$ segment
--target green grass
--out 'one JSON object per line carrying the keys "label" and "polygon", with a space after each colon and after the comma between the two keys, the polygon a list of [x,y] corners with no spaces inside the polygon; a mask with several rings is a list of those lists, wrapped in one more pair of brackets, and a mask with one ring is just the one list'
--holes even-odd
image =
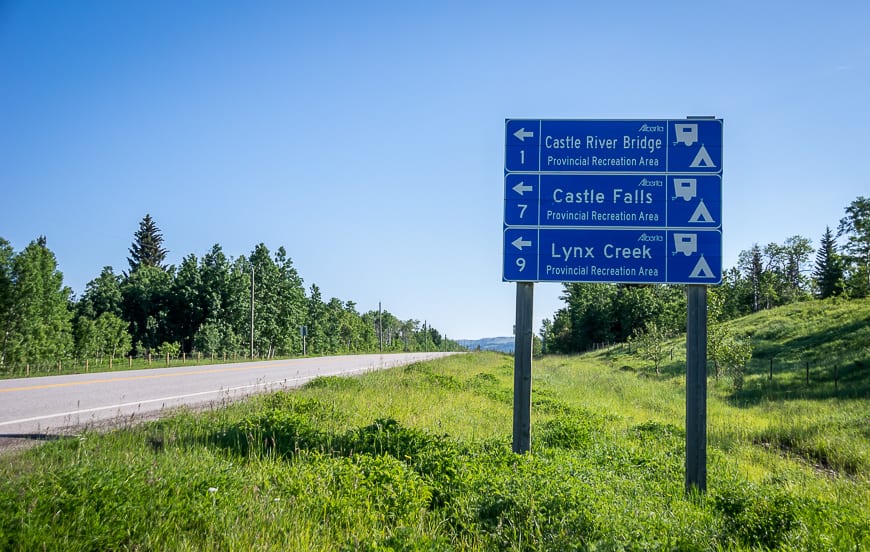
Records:
{"label": "green grass", "polygon": [[[812,389],[828,382],[790,379],[783,369],[769,383],[763,362],[753,365],[746,389],[736,396],[724,381],[710,381],[708,404],[708,493],[688,496],[684,490],[684,380],[678,368],[680,352],[660,377],[622,347],[579,357],[547,357],[533,365],[532,454],[511,454],[513,359],[493,353],[462,355],[353,378],[317,378],[298,391],[276,393],[197,415],[183,412],[163,420],[103,435],[91,434],[50,442],[28,451],[4,454],[0,475],[0,550],[190,549],[201,550],[870,550],[870,397],[848,391],[846,380],[822,394]],[[801,336],[829,331],[808,323],[761,338],[766,316],[789,323],[810,315],[765,313],[736,323],[757,328],[752,339],[781,355]],[[846,340],[859,329],[824,334],[828,340]],[[849,383],[863,386],[867,375]],[[855,304],[858,320],[865,305]]]}

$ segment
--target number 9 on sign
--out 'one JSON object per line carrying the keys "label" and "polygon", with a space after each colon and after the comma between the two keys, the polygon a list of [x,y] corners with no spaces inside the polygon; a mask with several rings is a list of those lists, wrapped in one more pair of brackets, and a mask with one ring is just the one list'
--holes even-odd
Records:
{"label": "number 9 on sign", "polygon": [[520,273],[521,271],[522,273],[526,266],[526,262],[525,258],[519,257],[515,261]]}

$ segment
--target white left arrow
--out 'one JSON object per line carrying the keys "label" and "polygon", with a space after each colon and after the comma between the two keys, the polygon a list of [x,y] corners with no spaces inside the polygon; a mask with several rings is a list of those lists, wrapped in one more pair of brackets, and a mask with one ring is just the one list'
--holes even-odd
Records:
{"label": "white left arrow", "polygon": [[523,240],[523,239],[524,238],[520,237],[518,238],[512,242],[513,247],[514,246],[521,251],[524,247],[528,247],[532,246],[532,242],[527,240]]}
{"label": "white left arrow", "polygon": [[525,138],[532,138],[535,134],[531,131],[527,131],[523,128],[520,129],[514,133],[514,136],[520,140],[520,141],[524,141]]}
{"label": "white left arrow", "polygon": [[533,190],[533,186],[525,185],[522,181],[512,188],[512,189],[520,195],[522,196],[524,192]]}

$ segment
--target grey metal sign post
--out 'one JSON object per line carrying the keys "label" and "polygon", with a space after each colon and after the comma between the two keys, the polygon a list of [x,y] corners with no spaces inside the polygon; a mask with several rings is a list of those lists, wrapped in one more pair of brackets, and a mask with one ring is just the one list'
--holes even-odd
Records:
{"label": "grey metal sign post", "polygon": [[518,282],[516,294],[515,358],[514,363],[514,408],[513,431],[513,453],[524,453],[529,451],[531,447],[530,417],[531,413],[532,352],[533,330],[533,301],[534,283]]}
{"label": "grey metal sign post", "polygon": [[706,411],[707,381],[706,364],[707,326],[707,287],[702,285],[689,285],[688,290],[688,307],[686,353],[687,361],[686,390],[686,438],[685,483],[687,492],[698,491],[703,493],[706,489]]}

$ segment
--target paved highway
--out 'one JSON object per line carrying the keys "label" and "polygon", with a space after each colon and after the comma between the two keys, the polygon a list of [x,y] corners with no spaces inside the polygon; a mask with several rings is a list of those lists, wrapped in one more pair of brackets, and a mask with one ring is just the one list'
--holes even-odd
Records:
{"label": "paved highway", "polygon": [[354,375],[440,357],[452,353],[403,353],[310,358],[243,363],[54,376],[20,379],[0,380],[0,438],[26,438],[35,439],[72,432],[90,426],[118,425],[144,418],[155,418],[166,409],[181,406],[201,407],[238,399],[251,394],[296,387],[318,376],[341,375]]}

